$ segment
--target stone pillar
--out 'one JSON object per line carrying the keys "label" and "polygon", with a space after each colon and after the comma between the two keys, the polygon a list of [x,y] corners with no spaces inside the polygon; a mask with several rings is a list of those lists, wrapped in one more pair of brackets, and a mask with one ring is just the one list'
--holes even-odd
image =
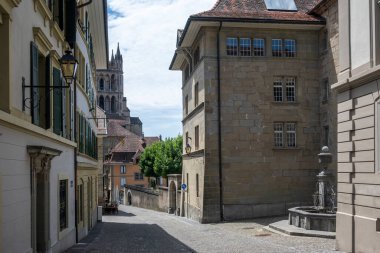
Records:
{"label": "stone pillar", "polygon": [[56,156],[60,155],[62,151],[40,146],[28,146],[27,149],[31,159],[31,174],[32,198],[31,205],[32,243],[33,252],[47,252],[50,248],[51,244],[50,239],[50,186],[49,180],[51,165],[51,160]]}

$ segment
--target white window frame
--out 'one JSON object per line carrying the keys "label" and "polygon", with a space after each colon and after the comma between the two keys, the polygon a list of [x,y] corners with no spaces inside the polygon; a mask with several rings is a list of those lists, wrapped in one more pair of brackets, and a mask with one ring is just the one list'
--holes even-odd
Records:
{"label": "white window frame", "polygon": [[[254,38],[253,41],[253,53],[252,55],[257,57],[261,57],[265,56],[265,39],[259,38]],[[263,47],[261,48],[255,49],[255,42],[256,42],[261,46]]]}
{"label": "white window frame", "polygon": [[[297,50],[296,49],[296,40],[292,39],[284,39],[283,52],[283,56],[288,58],[292,58],[296,57]],[[286,51],[287,46],[287,42],[290,42],[290,51]]]}
{"label": "white window frame", "polygon": [[120,174],[126,174],[126,166],[125,165],[121,165],[120,168]]}
{"label": "white window frame", "polygon": [[[237,37],[227,37],[226,42],[226,55],[229,56],[238,56],[239,54],[239,41]],[[233,42],[231,46],[231,48],[229,48],[229,43],[230,41]],[[231,52],[233,53],[230,53]]]}
{"label": "white window frame", "polygon": [[249,57],[252,56],[252,43],[250,38],[239,38],[239,56],[245,57]]}
{"label": "white window frame", "polygon": [[[294,77],[285,77],[285,97],[287,102],[296,102],[296,78]],[[290,94],[291,93],[293,94]]]}
{"label": "white window frame", "polygon": [[[272,57],[283,57],[283,40],[281,39],[272,39],[272,43],[271,47],[272,53]],[[277,51],[273,51],[274,47],[279,47],[279,50]],[[276,52],[277,55],[276,56],[274,52]]]}
{"label": "white window frame", "polygon": [[297,147],[297,143],[296,128],[296,123],[294,122],[287,122],[286,124],[285,122],[286,138],[286,146],[289,148],[293,148]]}
{"label": "white window frame", "polygon": [[275,76],[273,83],[273,96],[274,102],[282,102],[284,101],[283,86],[283,82],[282,78],[276,77]]}
{"label": "white window frame", "polygon": [[274,125],[274,147],[278,148],[282,148],[284,145],[284,127],[283,123],[279,122],[275,122]]}

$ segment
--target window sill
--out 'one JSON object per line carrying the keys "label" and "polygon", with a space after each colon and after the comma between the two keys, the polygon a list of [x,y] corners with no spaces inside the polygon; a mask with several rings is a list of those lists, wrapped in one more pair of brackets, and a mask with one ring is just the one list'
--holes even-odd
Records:
{"label": "window sill", "polygon": [[295,106],[299,105],[299,102],[290,102],[284,101],[286,102],[280,102],[272,101],[272,104],[277,105],[283,106],[290,105]]}
{"label": "window sill", "polygon": [[294,147],[273,147],[272,150],[297,150],[297,151],[302,149],[298,147],[296,147],[292,148]]}
{"label": "window sill", "polygon": [[185,124],[186,122],[187,121],[194,115],[201,110],[204,106],[204,102],[201,103],[195,108],[190,112],[183,118],[182,123]]}
{"label": "window sill", "polygon": [[204,149],[201,149],[194,151],[188,154],[185,154],[181,155],[185,158],[186,157],[202,157],[204,154],[205,149],[204,151]]}

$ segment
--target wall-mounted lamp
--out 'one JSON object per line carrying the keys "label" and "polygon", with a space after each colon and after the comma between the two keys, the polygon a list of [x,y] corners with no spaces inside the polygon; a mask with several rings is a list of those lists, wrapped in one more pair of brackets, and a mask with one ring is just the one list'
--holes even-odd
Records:
{"label": "wall-mounted lamp", "polygon": [[[66,86],[60,85],[53,86],[41,85],[25,85],[25,77],[22,78],[22,94],[23,100],[22,108],[24,112],[26,107],[30,109],[39,107],[39,105],[41,98],[38,94],[40,89],[50,89],[45,92],[46,99],[48,97],[51,91],[57,89],[61,90],[66,88],[70,88],[75,79],[78,63],[74,56],[72,54],[70,50],[67,50],[65,55],[59,60],[63,76],[66,82]],[[25,88],[31,88],[31,97],[25,98]],[[29,100],[30,102],[30,107],[27,106],[25,102]],[[38,101],[34,100],[38,99]]]}
{"label": "wall-mounted lamp", "polygon": [[191,152],[191,147],[189,143],[188,144],[188,139],[192,140],[192,138],[187,136],[186,139],[186,144],[185,151],[188,156]]}
{"label": "wall-mounted lamp", "polygon": [[62,72],[62,74],[66,81],[66,84],[70,86],[73,82],[76,76],[77,69],[78,65],[78,62],[72,54],[73,53],[69,50],[66,50],[65,53],[60,60],[60,64]]}

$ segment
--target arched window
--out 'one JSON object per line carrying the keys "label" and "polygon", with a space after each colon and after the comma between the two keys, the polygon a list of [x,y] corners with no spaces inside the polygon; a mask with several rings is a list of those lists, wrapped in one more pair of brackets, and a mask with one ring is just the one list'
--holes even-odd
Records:
{"label": "arched window", "polygon": [[111,100],[111,112],[114,113],[116,112],[116,98],[113,96]]}
{"label": "arched window", "polygon": [[110,98],[107,96],[105,99],[105,111],[108,112],[110,111]]}
{"label": "arched window", "polygon": [[104,80],[102,77],[100,80],[99,86],[99,90],[103,91],[104,89]]}
{"label": "arched window", "polygon": [[112,91],[116,91],[117,90],[116,83],[116,79],[114,73],[111,77],[111,85]]}
{"label": "arched window", "polygon": [[104,100],[103,96],[100,96],[99,99],[99,105],[104,111]]}

